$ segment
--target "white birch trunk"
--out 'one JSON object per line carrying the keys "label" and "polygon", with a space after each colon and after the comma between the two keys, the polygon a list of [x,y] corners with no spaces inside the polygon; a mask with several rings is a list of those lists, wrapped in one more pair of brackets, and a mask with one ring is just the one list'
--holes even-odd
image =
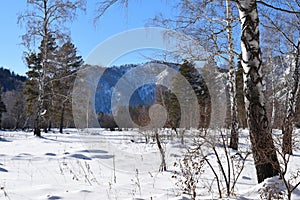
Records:
{"label": "white birch trunk", "polygon": [[[271,128],[275,127],[274,126],[275,118],[276,109],[275,104],[276,95],[275,82],[275,77],[274,72],[275,74],[273,67],[271,70],[272,75],[271,73],[271,79],[272,95],[272,109],[271,113],[272,111],[271,116]],[[270,65],[273,66],[272,64],[272,60],[270,58]]]}
{"label": "white birch trunk", "polygon": [[228,39],[228,45],[229,65],[229,85],[230,99],[231,119],[231,133],[230,144],[230,148],[237,150],[238,148],[238,119],[237,109],[236,88],[236,78],[234,62],[233,46],[233,42],[232,21],[232,17],[230,4],[230,0],[226,0],[226,19],[227,23]]}
{"label": "white birch trunk", "polygon": [[244,72],[244,83],[245,99],[248,123],[254,161],[256,169],[258,182],[262,182],[266,178],[278,175],[279,169],[279,165],[274,144],[273,141],[265,108],[264,96],[263,95],[261,67],[262,66],[261,55],[261,51],[259,41],[259,21],[256,0],[241,0],[237,2],[240,17],[242,33],[241,38],[242,60],[242,64]]}
{"label": "white birch trunk", "polygon": [[290,68],[291,66],[291,71],[293,72],[292,81],[292,85],[291,90],[288,91],[287,100],[287,109],[286,116],[283,123],[282,131],[283,135],[283,139],[282,150],[284,155],[288,154],[292,155],[292,140],[293,124],[295,116],[296,105],[296,101],[299,91],[299,66],[300,46],[300,37],[299,39],[295,55],[294,56]]}

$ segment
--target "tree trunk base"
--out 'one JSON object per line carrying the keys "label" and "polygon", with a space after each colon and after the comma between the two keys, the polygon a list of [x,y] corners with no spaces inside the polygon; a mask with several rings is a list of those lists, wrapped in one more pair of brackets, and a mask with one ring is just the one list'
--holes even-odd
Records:
{"label": "tree trunk base", "polygon": [[283,140],[282,147],[282,151],[283,155],[290,154],[288,155],[292,155],[293,154],[292,149],[292,137],[293,127],[292,123],[288,120],[287,119],[282,128]]}
{"label": "tree trunk base", "polygon": [[34,131],[34,136],[41,137],[41,132],[40,128],[35,128]]}
{"label": "tree trunk base", "polygon": [[[279,175],[279,171],[275,169],[272,163],[267,163],[265,164],[257,165],[256,167],[258,182],[259,183],[263,182],[266,178],[270,178],[274,176]],[[271,169],[273,168],[273,170],[269,170]]]}
{"label": "tree trunk base", "polygon": [[237,136],[232,134],[230,140],[229,148],[233,149],[234,150],[238,150],[238,140]]}

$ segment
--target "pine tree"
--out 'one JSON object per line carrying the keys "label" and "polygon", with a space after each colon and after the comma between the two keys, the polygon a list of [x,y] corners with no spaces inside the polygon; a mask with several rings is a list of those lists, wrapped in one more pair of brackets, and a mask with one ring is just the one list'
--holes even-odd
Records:
{"label": "pine tree", "polygon": [[[63,131],[65,114],[69,114],[71,116],[72,109],[71,108],[71,94],[76,75],[76,72],[83,63],[82,57],[77,55],[77,49],[71,41],[67,41],[58,49],[57,54],[57,66],[53,75],[53,90],[54,94],[53,95],[54,101],[52,111],[52,115],[59,121],[60,133],[64,132]],[[59,110],[61,112],[56,112]]]}
{"label": "pine tree", "polygon": [[169,123],[172,129],[176,130],[176,128],[178,128],[180,124],[180,117],[181,115],[180,110],[180,106],[175,94],[170,91],[169,91],[165,93],[165,100],[168,112],[168,119]]}
{"label": "pine tree", "polygon": [[43,75],[44,86],[43,91],[44,89],[44,97],[43,101],[44,101],[43,109],[45,113],[42,117],[43,117],[43,123],[42,125],[45,132],[50,131],[51,129],[51,125],[53,120],[53,116],[51,115],[50,111],[54,104],[53,99],[55,91],[54,90],[53,79],[55,79],[55,75],[57,71],[57,54],[58,46],[56,43],[56,39],[51,35],[42,40],[40,47],[39,48],[39,49],[43,59],[42,61],[43,67]]}
{"label": "pine tree", "polygon": [[35,53],[30,53],[26,58],[27,65],[28,69],[29,69],[27,73],[28,79],[25,84],[24,93],[26,97],[27,107],[27,112],[32,119],[34,119],[34,128],[38,128],[39,126],[39,122],[37,116],[36,110],[38,109],[38,99],[40,95],[39,91],[41,71],[42,70],[41,61],[40,55]]}
{"label": "pine tree", "polygon": [[[201,77],[198,71],[194,68],[193,63],[187,62],[189,61],[184,61],[179,70],[180,74],[178,75],[184,77],[193,90],[192,92],[196,95],[198,102],[200,110],[200,120],[198,123],[198,127],[208,127],[210,120],[210,98],[209,94],[208,89],[204,81]],[[182,92],[178,95],[184,97],[184,101],[180,103],[178,99],[174,93],[167,93],[166,99],[166,103],[169,116],[171,123],[174,127],[173,128],[179,127],[179,125],[181,118],[181,110],[186,108],[192,99],[188,89],[182,88],[184,86],[180,82],[179,77],[176,77],[173,83],[175,90]],[[187,112],[193,112],[192,110]],[[188,117],[192,118],[192,115]],[[186,119],[191,120],[193,119]],[[188,113],[191,114],[193,113]]]}

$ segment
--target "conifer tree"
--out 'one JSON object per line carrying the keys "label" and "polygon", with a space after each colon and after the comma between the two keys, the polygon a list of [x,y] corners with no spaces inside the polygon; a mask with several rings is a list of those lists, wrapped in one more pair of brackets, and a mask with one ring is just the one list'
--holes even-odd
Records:
{"label": "conifer tree", "polygon": [[[44,119],[43,126],[45,132],[46,132],[51,129],[51,125],[53,120],[50,111],[54,103],[53,101],[54,93],[55,93],[54,88],[53,81],[55,74],[57,70],[57,54],[58,46],[56,43],[56,39],[52,36],[54,35],[49,35],[51,36],[45,38],[42,42],[40,48],[39,46],[40,53],[45,60],[43,62],[43,75],[44,89],[43,87],[44,93],[44,107],[43,109],[45,113],[43,116],[43,121]],[[47,55],[42,55],[45,54]]]}
{"label": "conifer tree", "polygon": [[34,127],[40,127],[39,123],[40,123],[38,119],[37,120],[37,115],[36,111],[38,107],[39,89],[39,85],[42,67],[41,66],[41,59],[39,54],[34,53],[30,53],[26,58],[26,60],[27,66],[29,70],[27,72],[28,79],[25,84],[24,93],[26,97],[27,107],[27,112],[34,120]]}
{"label": "conifer tree", "polygon": [[59,122],[60,133],[64,132],[63,131],[65,114],[69,114],[71,117],[71,94],[73,87],[74,81],[76,76],[76,72],[83,63],[82,57],[77,55],[77,50],[74,44],[69,40],[59,48],[57,52],[57,66],[53,75],[53,90],[54,94],[53,95],[54,101],[53,105],[52,112],[54,116]]}
{"label": "conifer tree", "polygon": [[[200,116],[199,127],[206,127],[209,125],[210,111],[210,99],[208,89],[204,81],[201,77],[198,71],[194,68],[193,64],[187,61],[184,61],[179,70],[180,74],[179,75],[183,76],[187,80],[189,84],[192,88],[197,98],[200,110]],[[166,94],[166,103],[169,116],[169,120],[171,121],[173,128],[179,127],[181,116],[180,112],[182,105],[183,107],[187,106],[183,101],[180,105],[178,99],[174,94],[170,92]],[[187,91],[182,88],[177,88],[183,86],[178,83],[178,78],[176,76],[173,84],[177,91],[181,91],[184,93],[178,94],[184,97],[187,101],[192,96]]]}

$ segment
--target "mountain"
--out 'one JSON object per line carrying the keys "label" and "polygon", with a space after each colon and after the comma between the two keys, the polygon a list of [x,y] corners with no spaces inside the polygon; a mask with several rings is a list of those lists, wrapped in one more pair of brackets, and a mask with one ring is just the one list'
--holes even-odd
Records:
{"label": "mountain", "polygon": [[[142,73],[132,70],[137,68],[142,65],[134,64],[128,64],[126,65],[118,66],[114,66],[106,69],[102,75],[99,81],[96,92],[95,97],[95,108],[97,113],[103,112],[107,114],[112,112],[111,107],[112,95],[116,85],[120,79],[124,79],[125,75],[128,80],[128,87],[134,87],[140,83],[141,79],[147,79],[149,75],[146,71]],[[130,106],[135,107],[139,105],[150,105],[154,103],[155,99],[156,82],[158,85],[162,76],[166,76],[167,71],[165,70],[160,74],[156,77],[154,77],[150,84],[144,84],[140,87],[134,88],[135,89],[131,97],[129,102]],[[145,64],[162,64],[174,69],[178,71],[180,65],[173,63],[164,63],[156,61],[153,61]]]}
{"label": "mountain", "polygon": [[12,72],[8,69],[1,67],[0,70],[0,90],[2,87],[3,92],[14,90],[22,86],[23,82],[25,82],[27,78],[25,76],[21,76]]}

